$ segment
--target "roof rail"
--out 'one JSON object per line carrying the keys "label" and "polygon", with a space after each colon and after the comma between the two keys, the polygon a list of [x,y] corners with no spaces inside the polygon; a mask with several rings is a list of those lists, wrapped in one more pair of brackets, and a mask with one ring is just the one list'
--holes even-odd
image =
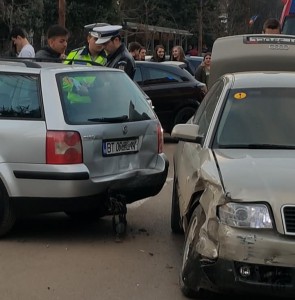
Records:
{"label": "roof rail", "polygon": [[0,57],[0,63],[1,65],[1,61],[10,62],[14,64],[17,63],[21,63],[25,65],[26,67],[35,68],[39,68],[43,67],[37,62],[59,63],[63,63],[66,65],[70,65],[74,64],[81,65],[102,66],[104,66],[103,65],[94,61],[90,61],[81,59],[62,59],[42,58],[22,58],[12,57],[14,58],[8,57]]}
{"label": "roof rail", "polygon": [[29,59],[21,58],[6,58],[0,57],[0,63],[1,65],[1,61],[9,62],[14,63],[21,63],[25,65],[26,67],[35,68],[41,68],[40,64],[39,64],[35,62],[31,61],[31,57],[29,61]]}

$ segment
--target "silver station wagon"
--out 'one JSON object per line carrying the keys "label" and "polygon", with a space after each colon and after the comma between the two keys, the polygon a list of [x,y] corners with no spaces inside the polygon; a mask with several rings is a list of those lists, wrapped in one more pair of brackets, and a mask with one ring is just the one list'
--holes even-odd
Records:
{"label": "silver station wagon", "polygon": [[0,187],[0,236],[8,233],[18,216],[25,214],[64,211],[71,217],[91,219],[106,215],[114,215],[114,225],[126,225],[127,204],[148,197],[156,195],[162,188],[167,177],[168,161],[163,151],[163,134],[161,125],[151,106],[143,93],[137,86],[123,71],[102,67],[70,66],[59,63],[39,63],[28,61],[12,61],[0,60],[0,67]]}
{"label": "silver station wagon", "polygon": [[185,124],[175,125],[171,135],[179,140],[174,157],[174,180],[172,200],[171,225],[173,232],[185,231],[185,239],[180,279],[181,289],[186,296],[197,297],[205,290],[229,293],[264,295],[294,298],[295,294],[295,102],[295,39],[291,36],[244,35],[217,39],[213,47],[210,88],[195,115]]}

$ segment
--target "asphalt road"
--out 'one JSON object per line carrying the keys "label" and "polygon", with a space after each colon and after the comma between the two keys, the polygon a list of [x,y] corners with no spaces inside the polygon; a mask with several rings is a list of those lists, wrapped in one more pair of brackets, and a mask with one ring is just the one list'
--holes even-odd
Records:
{"label": "asphalt road", "polygon": [[[183,235],[175,235],[170,232],[170,212],[173,174],[172,159],[175,143],[166,143],[164,149],[170,160],[169,174],[165,185],[162,190],[157,196],[137,202],[129,206],[127,215],[128,225],[126,236],[119,241],[113,233],[111,217],[105,217],[93,223],[75,222],[62,213],[45,215],[27,218],[19,221],[16,225],[11,234],[0,241],[0,300],[50,300],[54,299],[73,300],[180,300],[186,299],[181,293],[178,282],[179,271],[182,259]],[[215,299],[221,295],[208,294],[201,299]]]}
{"label": "asphalt road", "polygon": [[[166,184],[159,195],[135,203],[129,206],[127,216],[128,223],[127,234],[124,239],[118,240],[113,233],[111,217],[105,217],[92,224],[87,223],[75,222],[62,213],[45,215],[27,218],[19,221],[9,236],[0,241],[0,298],[5,300],[28,299],[69,299],[73,300],[77,299],[144,300],[153,300],[157,299],[168,300],[185,299],[182,295],[178,285],[178,278],[183,241],[183,235],[173,235],[170,230],[170,209],[173,169],[171,166]],[[171,160],[174,144],[165,144],[165,151]]]}

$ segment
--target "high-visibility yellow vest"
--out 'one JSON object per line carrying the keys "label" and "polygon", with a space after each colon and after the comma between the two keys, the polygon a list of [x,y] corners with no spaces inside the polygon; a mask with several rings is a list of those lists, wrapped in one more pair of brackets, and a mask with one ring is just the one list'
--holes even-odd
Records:
{"label": "high-visibility yellow vest", "polygon": [[88,76],[86,77],[74,77],[76,78],[68,77],[64,77],[63,80],[63,85],[62,87],[64,92],[67,92],[67,98],[70,103],[90,103],[91,99],[89,95],[81,95],[80,90],[84,88],[85,86],[86,90],[92,85],[96,77],[94,76]]}
{"label": "high-visibility yellow vest", "polygon": [[72,64],[91,65],[91,63],[87,63],[88,61],[90,62],[92,61],[101,65],[105,65],[107,61],[105,53],[103,49],[100,54],[98,54],[94,61],[90,54],[88,47],[83,47],[71,51],[64,62],[64,64]]}
{"label": "high-visibility yellow vest", "polygon": [[[107,61],[106,56],[104,50],[97,56],[95,60],[93,60],[90,54],[88,47],[81,47],[83,48],[76,49],[71,51],[64,62],[64,64],[74,64],[87,65],[91,66],[93,64],[87,62],[93,61],[101,65],[105,65]],[[68,92],[67,96],[68,100],[72,103],[84,103],[91,102],[90,96],[83,96],[79,94],[72,80],[64,80],[63,85],[63,89]],[[93,83],[94,77],[90,77],[88,78],[83,78],[83,83],[81,82],[82,85],[89,85]],[[78,82],[79,82],[79,78],[76,78]]]}

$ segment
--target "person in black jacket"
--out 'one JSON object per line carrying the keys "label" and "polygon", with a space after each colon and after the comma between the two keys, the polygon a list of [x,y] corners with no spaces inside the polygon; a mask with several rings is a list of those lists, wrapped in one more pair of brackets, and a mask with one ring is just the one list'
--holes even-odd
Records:
{"label": "person in black jacket", "polygon": [[69,33],[67,29],[59,25],[53,25],[48,29],[47,34],[47,44],[49,44],[40,50],[35,54],[35,58],[39,61],[54,61],[61,62],[63,61],[61,60],[66,58],[65,50],[66,51],[68,39],[69,37]]}
{"label": "person in black jacket", "polygon": [[107,61],[106,66],[108,67],[122,69],[128,74],[131,79],[133,79],[135,72],[135,63],[134,59],[126,47],[121,40],[120,30],[123,28],[119,25],[106,25],[108,26],[97,27],[93,28],[93,32],[97,34],[97,39],[96,44],[100,44],[103,45],[105,50],[107,54]]}

